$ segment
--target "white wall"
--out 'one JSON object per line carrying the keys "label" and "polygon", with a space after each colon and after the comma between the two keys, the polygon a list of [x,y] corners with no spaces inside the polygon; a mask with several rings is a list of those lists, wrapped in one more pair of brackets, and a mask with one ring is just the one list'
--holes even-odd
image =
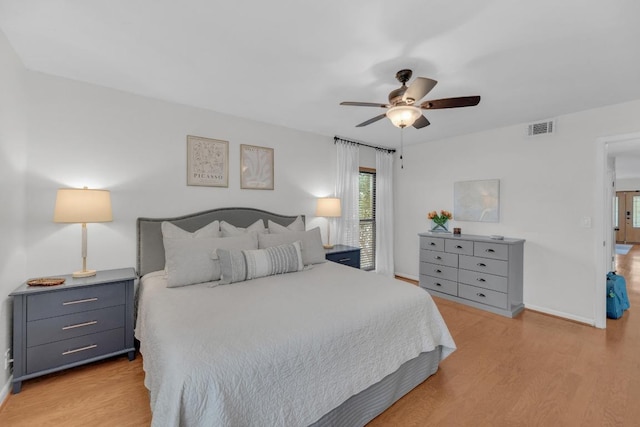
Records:
{"label": "white wall", "polygon": [[1,31],[0,33],[0,204],[0,368],[0,403],[8,390],[9,370],[4,370],[4,353],[11,345],[12,336],[11,331],[12,301],[7,295],[21,284],[25,277],[26,267],[26,255],[24,237],[25,189],[25,178],[27,163],[27,141],[26,96],[23,81],[24,67]]}
{"label": "white wall", "polygon": [[[81,229],[79,225],[52,223],[56,191],[61,186],[111,189],[114,222],[88,225],[88,268],[101,269],[135,266],[136,217],[174,216],[224,206],[249,206],[287,214],[308,214],[308,228],[318,225],[326,232],[326,220],[313,217],[316,197],[332,194],[335,186],[335,151],[333,139],[224,115],[205,110],[169,103],[33,72],[28,72],[30,142],[28,151],[29,169],[27,180],[27,224],[28,276],[69,273],[81,267],[80,249]],[[230,165],[229,188],[186,186],[186,134],[229,140]],[[241,190],[239,180],[239,144],[249,144],[275,148],[275,190]]]}
{"label": "white wall", "polygon": [[453,182],[497,178],[500,182],[500,223],[452,222],[466,234],[498,234],[526,239],[524,270],[524,301],[526,306],[588,323],[594,323],[594,308],[595,264],[601,262],[596,256],[597,245],[602,245],[602,237],[596,235],[593,227],[585,227],[582,219],[593,218],[602,207],[595,204],[596,138],[604,136],[630,133],[640,131],[640,101],[628,103],[557,117],[557,134],[533,138],[524,137],[525,124],[405,147],[404,169],[396,168],[396,212],[395,227],[396,273],[414,278],[418,276],[418,233],[428,229],[426,214],[429,210],[453,209]]}
{"label": "white wall", "polygon": [[626,179],[620,179],[616,180],[616,191],[635,191],[640,190],[640,178],[628,178]]}

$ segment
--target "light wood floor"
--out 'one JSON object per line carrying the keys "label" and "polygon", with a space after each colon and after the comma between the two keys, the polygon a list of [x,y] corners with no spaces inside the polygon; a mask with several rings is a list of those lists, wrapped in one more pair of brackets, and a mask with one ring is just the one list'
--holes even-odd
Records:
{"label": "light wood floor", "polygon": [[[459,349],[442,363],[438,372],[370,423],[369,427],[396,426],[640,426],[640,245],[636,245],[628,255],[617,256],[618,272],[627,278],[631,309],[619,320],[608,320],[606,331],[526,310],[517,319],[509,319],[443,300],[435,299]],[[150,422],[149,399],[144,385],[141,356],[131,363],[123,357],[24,382],[21,394],[10,395],[0,410],[0,426],[147,426]]]}

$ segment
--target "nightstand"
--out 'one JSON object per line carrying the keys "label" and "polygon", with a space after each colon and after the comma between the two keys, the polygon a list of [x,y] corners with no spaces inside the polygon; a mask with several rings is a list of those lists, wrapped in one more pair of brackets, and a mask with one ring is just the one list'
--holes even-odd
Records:
{"label": "nightstand", "polygon": [[360,269],[360,248],[351,246],[339,244],[330,249],[325,249],[325,256],[327,260]]}
{"label": "nightstand", "polygon": [[133,303],[135,272],[133,268],[98,271],[94,277],[74,278],[70,275],[60,276],[66,279],[63,285],[40,287],[23,284],[10,294],[13,298],[13,394],[20,393],[22,381],[43,375],[126,353],[130,361],[135,358],[134,336],[133,331],[134,308]]}

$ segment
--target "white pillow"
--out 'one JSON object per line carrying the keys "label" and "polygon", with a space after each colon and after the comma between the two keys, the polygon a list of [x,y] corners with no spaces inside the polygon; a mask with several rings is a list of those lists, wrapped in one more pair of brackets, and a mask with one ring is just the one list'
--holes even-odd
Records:
{"label": "white pillow", "polygon": [[294,231],[305,231],[305,225],[303,221],[301,216],[298,216],[295,220],[286,227],[276,223],[268,219],[268,228],[270,233],[280,233]]}
{"label": "white pillow", "polygon": [[301,241],[301,245],[302,257],[304,265],[322,263],[326,261],[325,254],[321,239],[320,228],[318,227],[308,231],[296,232],[292,231],[283,233],[267,234],[258,234],[258,243],[260,249]]}
{"label": "white pillow", "polygon": [[222,233],[222,237],[226,237],[239,236],[247,233],[248,232],[255,231],[259,233],[263,233],[267,232],[262,219],[255,222],[249,226],[245,228],[233,226],[233,225],[221,220],[220,227]]}
{"label": "white pillow", "polygon": [[220,237],[220,223],[216,220],[192,233],[185,230],[169,222],[165,221],[161,222],[161,230],[164,238],[191,238],[214,237]]}
{"label": "white pillow", "polygon": [[247,233],[242,236],[223,238],[208,237],[194,238],[163,238],[164,243],[167,278],[167,287],[178,287],[219,280],[221,274],[220,263],[216,255],[217,248],[242,249],[257,249],[257,233]]}
{"label": "white pillow", "polygon": [[216,251],[221,265],[221,277],[220,284],[228,284],[261,277],[298,271],[302,270],[304,267],[302,260],[300,240],[289,244],[275,246],[263,249],[249,250],[225,249],[221,248]]}

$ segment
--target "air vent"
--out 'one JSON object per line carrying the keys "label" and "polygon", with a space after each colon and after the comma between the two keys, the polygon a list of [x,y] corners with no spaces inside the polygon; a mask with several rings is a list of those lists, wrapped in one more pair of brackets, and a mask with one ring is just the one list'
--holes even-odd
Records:
{"label": "air vent", "polygon": [[547,120],[541,122],[533,123],[528,125],[528,135],[529,137],[548,134],[554,133],[555,129],[555,120]]}

